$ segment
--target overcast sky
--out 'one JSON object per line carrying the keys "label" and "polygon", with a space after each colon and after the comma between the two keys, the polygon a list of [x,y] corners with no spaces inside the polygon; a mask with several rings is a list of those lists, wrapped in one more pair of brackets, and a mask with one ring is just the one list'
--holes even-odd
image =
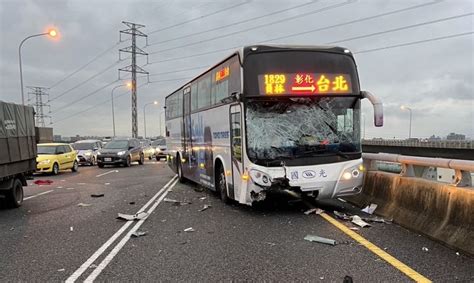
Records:
{"label": "overcast sky", "polygon": [[[1,100],[21,103],[18,57],[18,46],[22,39],[33,34],[41,33],[54,26],[59,29],[60,37],[54,41],[45,36],[29,39],[22,48],[24,85],[49,87],[54,133],[66,136],[77,135],[112,135],[110,93],[112,88],[126,81],[118,81],[118,68],[130,65],[130,60],[118,61],[118,49],[129,45],[130,41],[119,43],[119,30],[127,28],[120,22],[129,21],[145,25],[142,31],[149,34],[147,52],[151,54],[147,65],[145,57],[138,59],[141,66],[153,75],[150,79],[153,83],[138,88],[139,135],[143,135],[143,104],[158,100],[161,107],[147,106],[147,135],[158,135],[158,118],[166,95],[229,54],[234,47],[262,43],[272,43],[317,45],[330,43],[346,47],[355,53],[362,89],[371,91],[384,101],[385,123],[383,128],[373,128],[372,107],[367,101],[362,102],[366,124],[366,137],[404,138],[408,136],[409,114],[399,109],[403,103],[413,109],[413,137],[445,136],[451,132],[462,133],[474,138],[474,113],[473,0],[418,1],[412,0],[392,1],[358,0],[285,1],[279,0],[160,1],[36,0],[0,0],[1,42],[0,78]],[[124,88],[117,88],[115,92],[117,135],[131,135],[131,98]],[[99,55],[101,56],[72,76],[62,80]],[[145,46],[145,39],[138,38],[139,46]],[[406,43],[415,43],[407,46],[392,47]],[[445,37],[450,38],[420,42]],[[147,80],[140,79],[139,84]]]}

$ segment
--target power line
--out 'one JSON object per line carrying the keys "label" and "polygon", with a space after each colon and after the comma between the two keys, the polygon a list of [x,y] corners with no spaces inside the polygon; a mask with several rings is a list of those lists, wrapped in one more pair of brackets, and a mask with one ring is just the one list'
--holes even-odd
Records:
{"label": "power line", "polygon": [[117,61],[110,65],[104,69],[103,69],[97,73],[83,81],[69,89],[65,91],[51,99],[50,98],[50,102],[55,100],[67,94],[83,85],[88,82],[104,73],[108,70],[120,63],[122,61]]}
{"label": "power line", "polygon": [[116,46],[124,42],[117,42],[117,43],[110,47],[105,50],[97,55],[92,59],[85,64],[66,76],[49,87],[51,88],[55,87],[82,70],[97,60],[112,50],[116,48]]}
{"label": "power line", "polygon": [[283,19],[279,19],[275,21],[255,26],[241,30],[210,38],[197,41],[179,46],[164,49],[149,53],[154,54],[161,53],[167,51],[174,50],[196,45],[201,43],[208,42],[227,37],[248,31],[250,31],[271,25],[280,23],[291,20],[318,13],[337,8],[351,4],[355,2],[355,0],[347,0],[343,3],[340,3],[317,9],[316,10],[299,14]]}
{"label": "power line", "polygon": [[[416,5],[379,14],[372,16],[362,18],[324,27],[319,28],[297,33],[293,33],[289,35],[268,39],[259,43],[267,42],[284,39],[301,35],[316,32],[333,28],[361,22],[370,20],[382,17],[399,13],[424,7],[442,2],[443,0],[437,0],[432,2]],[[153,64],[191,58],[220,52],[234,50],[241,47],[241,45],[225,48],[193,54],[185,56],[166,59],[152,62],[148,64]]]}
{"label": "power line", "polygon": [[[187,71],[202,69],[210,66],[208,65],[204,65],[202,66],[189,68],[177,70],[164,72],[153,74],[149,76],[151,77],[161,75],[175,73]],[[143,77],[145,76],[140,76]]]}
{"label": "power line", "polygon": [[416,41],[409,42],[398,44],[387,46],[382,47],[363,50],[353,52],[353,54],[357,54],[368,53],[383,50],[401,47],[415,45],[430,42],[436,41],[453,38],[474,34],[474,31],[469,31],[471,32],[467,32],[449,35],[438,37],[427,39]]}
{"label": "power line", "polygon": [[218,10],[214,12],[193,18],[179,23],[168,26],[163,28],[157,29],[148,33],[150,35],[159,32],[163,31],[176,27],[198,20],[214,15],[218,14],[225,11],[232,9],[236,7],[244,5],[250,2],[249,0],[244,1],[244,2]]}
{"label": "power line", "polygon": [[195,36],[201,34],[207,33],[213,31],[224,29],[228,27],[234,26],[238,24],[241,24],[249,22],[255,20],[260,19],[278,14],[299,8],[306,6],[311,5],[317,2],[319,0],[312,0],[311,2],[305,3],[287,8],[272,12],[264,15],[260,15],[255,17],[250,18],[240,21],[225,25],[221,25],[217,27],[210,29],[198,32],[188,34],[173,38],[153,43],[152,43],[147,46],[151,46],[165,43],[178,40],[180,39],[187,38],[191,36]]}

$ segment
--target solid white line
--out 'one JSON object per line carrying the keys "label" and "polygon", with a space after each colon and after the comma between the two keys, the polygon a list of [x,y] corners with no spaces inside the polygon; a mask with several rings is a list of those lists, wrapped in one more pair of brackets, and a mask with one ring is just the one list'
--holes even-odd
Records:
{"label": "solid white line", "polygon": [[120,171],[117,170],[112,170],[98,175],[96,175],[96,177],[100,177],[111,173],[116,173]]}
{"label": "solid white line", "polygon": [[[109,239],[89,258],[65,281],[68,283],[75,282],[89,267],[99,256],[103,254],[108,247],[126,230],[129,226],[133,224],[133,221],[128,221]],[[168,188],[171,183],[176,180],[177,176],[174,176],[169,182],[165,184],[165,186],[161,189],[136,213],[138,213],[145,210],[164,190]]]}
{"label": "solid white line", "polygon": [[[137,231],[140,227],[146,220],[148,218],[144,218],[146,219],[139,220],[137,224],[131,229],[129,231],[122,239],[103,260],[85,280],[84,282],[93,282],[97,277],[113,259],[118,253],[125,245],[130,239],[132,234]],[[161,202],[167,194],[169,190],[173,188],[179,180],[175,180],[175,181],[160,197],[155,203],[147,212],[149,217],[156,208]]]}
{"label": "solid white line", "polygon": [[51,192],[55,190],[50,190],[34,195],[24,198],[23,200],[26,200],[34,198],[38,196],[46,194]]}

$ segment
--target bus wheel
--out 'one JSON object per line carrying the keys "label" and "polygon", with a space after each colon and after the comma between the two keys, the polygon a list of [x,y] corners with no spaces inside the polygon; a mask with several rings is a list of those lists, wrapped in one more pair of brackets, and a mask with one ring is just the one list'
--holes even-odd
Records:
{"label": "bus wheel", "polygon": [[185,181],[185,179],[183,175],[182,166],[180,159],[178,158],[177,170],[178,174],[178,178],[180,183],[184,183]]}
{"label": "bus wheel", "polygon": [[225,203],[229,203],[230,201],[230,199],[227,194],[226,181],[224,170],[222,166],[220,166],[218,172],[218,173],[216,176],[216,184],[221,200]]}

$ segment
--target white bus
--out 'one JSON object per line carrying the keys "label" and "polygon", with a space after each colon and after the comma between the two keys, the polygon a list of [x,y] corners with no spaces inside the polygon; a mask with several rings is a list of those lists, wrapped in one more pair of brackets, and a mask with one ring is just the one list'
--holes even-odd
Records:
{"label": "white bus", "polygon": [[264,200],[267,194],[276,191],[320,199],[325,199],[356,194],[361,191],[364,172],[361,155],[360,114],[361,99],[368,98],[374,106],[374,126],[383,126],[382,103],[367,91],[360,91],[358,74],[353,56],[349,50],[339,47],[255,45],[242,48],[166,97],[166,134],[168,150],[167,163],[178,175],[181,181],[190,180],[219,193],[222,200],[226,202],[232,199],[240,203],[250,205],[255,201]]}

